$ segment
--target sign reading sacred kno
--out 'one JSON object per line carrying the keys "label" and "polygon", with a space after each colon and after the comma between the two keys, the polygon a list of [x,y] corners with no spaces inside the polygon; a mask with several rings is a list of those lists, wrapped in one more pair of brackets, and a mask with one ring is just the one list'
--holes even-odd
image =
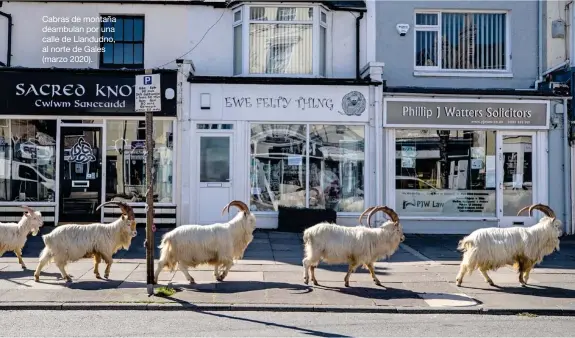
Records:
{"label": "sign reading sacred kno", "polygon": [[491,100],[487,101],[458,99],[440,99],[390,98],[385,100],[384,125],[391,127],[407,127],[421,125],[429,125],[438,127],[467,126],[475,128],[492,129],[499,129],[503,128],[512,129],[549,129],[549,101],[527,100]]}

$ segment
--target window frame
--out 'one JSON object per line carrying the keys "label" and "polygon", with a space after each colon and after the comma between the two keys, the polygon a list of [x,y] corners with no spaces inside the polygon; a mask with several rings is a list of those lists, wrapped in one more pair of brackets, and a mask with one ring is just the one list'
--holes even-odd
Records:
{"label": "window frame", "polygon": [[[350,123],[340,122],[292,122],[260,120],[262,121],[252,121],[246,124],[245,141],[247,145],[251,145],[251,131],[253,125],[261,125],[265,124],[278,125],[306,125],[306,146],[309,150],[310,132],[310,125],[334,125],[363,127],[364,133],[364,161],[362,174],[364,185],[363,189],[364,197],[364,209],[370,203],[372,190],[372,185],[367,184],[368,172],[372,162],[369,156],[367,156],[368,151],[367,140],[372,137],[367,124],[355,122]],[[252,155],[250,146],[247,146],[245,152],[247,160],[245,169],[248,176],[247,181],[247,188],[244,195],[246,201],[251,201],[251,163]],[[306,196],[309,196],[310,191],[309,182],[309,173],[310,169],[309,154],[307,154],[306,158]],[[355,217],[361,214],[361,212],[355,212],[335,211],[339,217]],[[278,211],[253,211],[254,215],[274,216],[278,216]],[[306,209],[309,205],[309,197],[306,200]]]}
{"label": "window frame", "polygon": [[[100,14],[101,17],[107,16],[111,16],[121,20],[130,19],[142,19],[142,63],[135,64],[126,64],[108,63],[104,63],[104,52],[99,52],[99,69],[120,69],[124,68],[129,69],[141,69],[145,68],[145,47],[146,43],[145,26],[146,21],[145,19],[145,15],[129,14],[116,15],[114,14]],[[100,25],[101,31],[99,37],[102,37],[104,33],[103,34],[104,21]],[[123,45],[130,42],[122,40],[123,41],[118,43]],[[100,42],[99,47],[102,48],[104,47],[104,42]],[[132,45],[140,42],[132,41]]]}
{"label": "window frame", "polygon": [[[331,62],[328,51],[331,47],[331,32],[330,30],[332,17],[331,12],[327,7],[323,5],[304,3],[284,3],[280,4],[274,3],[263,2],[255,4],[243,4],[232,8],[232,44],[235,44],[235,38],[234,31],[237,26],[241,26],[241,68],[237,73],[235,68],[236,56],[233,52],[232,71],[233,76],[250,77],[286,77],[315,78],[326,78],[331,76],[330,68]],[[276,24],[307,24],[312,25],[312,73],[308,74],[288,73],[290,74],[276,73],[250,73],[250,51],[249,38],[250,26],[257,23]],[[250,7],[297,8],[313,8],[313,20],[309,21],[259,21],[250,19]],[[320,38],[320,27],[326,28],[325,55],[325,74],[321,75],[320,66],[320,57],[321,53]],[[322,12],[326,18],[325,22],[321,22]],[[240,12],[240,18],[236,21],[236,14]]]}
{"label": "window frame", "polygon": [[[422,9],[420,10],[415,10],[413,14],[413,25],[414,29],[413,40],[413,64],[415,76],[457,76],[480,77],[512,77],[512,47],[510,35],[510,11],[506,10],[490,10],[452,9],[448,10],[444,9]],[[442,43],[442,13],[481,14],[505,14],[505,53],[506,69],[443,69],[441,65],[442,61],[442,53],[441,49]],[[438,41],[436,50],[437,58],[437,66],[418,66],[416,54],[417,48],[417,31],[430,31],[437,32],[438,36]],[[437,25],[416,25],[417,14],[437,14]]]}

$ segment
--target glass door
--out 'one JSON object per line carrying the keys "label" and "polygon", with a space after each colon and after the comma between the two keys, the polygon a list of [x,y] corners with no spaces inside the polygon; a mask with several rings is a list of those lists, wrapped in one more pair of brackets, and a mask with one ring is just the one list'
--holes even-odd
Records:
{"label": "glass door", "polygon": [[501,227],[522,226],[530,226],[536,222],[535,217],[529,217],[528,212],[524,211],[520,216],[517,216],[518,211],[524,207],[535,203],[536,199],[535,186],[534,181],[536,177],[536,172],[534,153],[536,146],[536,134],[533,132],[503,132],[498,134],[498,187],[498,213]]}
{"label": "glass door", "polygon": [[102,127],[74,127],[62,126],[60,136],[60,189],[59,212],[59,221],[64,223],[77,222],[100,222],[100,212],[95,209],[101,203],[102,183],[102,154],[101,150],[102,138]]}

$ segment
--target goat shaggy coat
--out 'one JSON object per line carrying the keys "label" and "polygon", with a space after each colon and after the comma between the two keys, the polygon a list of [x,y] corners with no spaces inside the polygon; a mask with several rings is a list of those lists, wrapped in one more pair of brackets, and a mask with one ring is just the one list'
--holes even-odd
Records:
{"label": "goat shaggy coat", "polygon": [[71,278],[65,270],[65,266],[70,262],[74,262],[84,258],[94,257],[94,273],[97,278],[100,278],[98,266],[102,259],[107,264],[104,277],[109,278],[113,255],[121,248],[128,250],[130,246],[132,238],[137,235],[136,228],[136,223],[130,207],[124,204],[123,207],[129,208],[127,212],[114,222],[105,224],[100,223],[88,224],[67,224],[58,227],[48,234],[43,236],[45,247],[41,253],[39,263],[34,275],[36,281],[39,281],[39,275],[43,267],[52,260],[56,264],[60,271],[63,278],[71,283]]}
{"label": "goat shaggy coat", "polygon": [[0,223],[0,257],[6,252],[12,251],[16,254],[19,263],[24,270],[26,266],[22,258],[22,250],[27,240],[27,236],[31,233],[35,237],[39,231],[39,228],[43,226],[42,216],[40,211],[34,211],[30,209],[30,212],[24,214],[18,223]]}
{"label": "goat shaggy coat", "polygon": [[[226,223],[219,223],[208,225],[183,225],[165,234],[162,239],[160,246],[161,252],[155,275],[154,281],[157,285],[159,273],[166,267],[173,273],[177,265],[179,269],[190,283],[196,283],[188,271],[188,267],[195,267],[202,264],[208,264],[214,266],[214,277],[221,282],[227,275],[233,264],[234,259],[241,259],[247,247],[253,239],[253,233],[255,229],[256,219],[254,215],[250,213],[246,206],[243,210],[238,213],[233,219]],[[220,266],[224,269],[220,274],[219,270]]]}
{"label": "goat shaggy coat", "polygon": [[471,274],[474,270],[479,269],[488,284],[495,285],[486,272],[493,271],[507,265],[513,265],[519,272],[519,281],[524,286],[527,282],[531,269],[542,261],[545,256],[551,254],[555,249],[559,251],[559,238],[562,233],[562,223],[554,217],[544,216],[538,223],[530,227],[492,228],[485,228],[476,230],[461,240],[458,245],[458,250],[464,252],[464,256],[460,265],[460,270],[456,278],[456,285],[460,286],[465,274]]}
{"label": "goat shaggy coat", "polygon": [[[307,285],[309,281],[308,269],[310,271],[312,280],[315,285],[319,285],[315,277],[315,269],[321,260],[329,264],[349,263],[348,272],[344,278],[345,286],[349,286],[349,278],[351,274],[360,264],[368,269],[375,283],[381,285],[374,272],[374,264],[377,260],[391,256],[398,248],[404,238],[401,226],[396,218],[394,220],[388,221],[377,228],[372,228],[363,226],[349,227],[324,222],[315,225],[305,230],[303,236],[305,256],[303,260],[304,270],[304,281]],[[372,213],[383,210],[382,207],[377,207]]]}

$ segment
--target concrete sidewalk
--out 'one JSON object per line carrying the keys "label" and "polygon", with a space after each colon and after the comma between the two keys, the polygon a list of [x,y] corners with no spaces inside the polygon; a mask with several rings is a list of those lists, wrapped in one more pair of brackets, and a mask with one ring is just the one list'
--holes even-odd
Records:
{"label": "concrete sidewalk", "polygon": [[[0,258],[0,309],[42,308],[63,309],[161,309],[232,310],[309,311],[408,312],[450,312],[503,314],[525,312],[544,314],[575,314],[575,240],[567,239],[562,242],[561,251],[546,258],[540,267],[536,267],[531,275],[529,287],[520,287],[516,273],[507,267],[489,275],[500,287],[492,287],[485,283],[478,272],[464,279],[463,287],[456,287],[454,283],[461,255],[454,249],[461,236],[424,236],[408,235],[405,242],[389,261],[376,263],[376,272],[384,287],[374,285],[367,271],[361,268],[351,276],[351,287],[345,289],[343,280],[347,267],[322,265],[315,271],[321,286],[305,285],[303,279],[301,234],[258,231],[243,260],[237,262],[224,282],[215,282],[211,268],[207,266],[189,270],[197,283],[190,286],[180,272],[162,272],[157,290],[161,290],[160,286],[167,286],[176,293],[148,297],[146,290],[145,253],[140,236],[135,239],[130,250],[117,252],[109,280],[96,280],[92,272],[92,261],[87,259],[67,265],[75,283],[68,285],[60,279],[58,269],[51,263],[41,275],[41,283],[34,283],[33,276],[39,253],[43,246],[40,237],[31,237],[23,253],[28,269],[23,271],[11,252]],[[163,232],[157,232],[156,247]],[[101,264],[100,271],[102,275],[106,264]],[[44,234],[52,229],[43,229]]]}

